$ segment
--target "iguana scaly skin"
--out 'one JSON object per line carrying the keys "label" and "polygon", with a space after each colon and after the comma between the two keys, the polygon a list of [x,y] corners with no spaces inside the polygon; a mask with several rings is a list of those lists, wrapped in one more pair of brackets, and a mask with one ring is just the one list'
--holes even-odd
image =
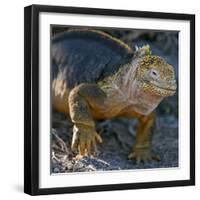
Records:
{"label": "iguana scaly skin", "polygon": [[129,155],[129,159],[135,159],[137,163],[153,160],[159,160],[159,157],[151,152],[152,130],[156,118],[154,110],[165,97],[174,95],[176,91],[176,82],[173,67],[162,58],[152,54],[149,45],[137,48],[134,54],[130,47],[121,41],[100,31],[79,29],[81,30],[71,30],[52,39],[52,48],[51,52],[52,58],[52,69],[53,73],[52,88],[53,107],[57,110],[69,114],[74,125],[73,129],[72,148],[74,150],[78,148],[79,153],[77,157],[95,155],[97,142],[102,142],[100,135],[96,132],[94,119],[108,119],[121,116],[125,117],[138,118],[139,122],[137,128],[136,141],[132,151]]}

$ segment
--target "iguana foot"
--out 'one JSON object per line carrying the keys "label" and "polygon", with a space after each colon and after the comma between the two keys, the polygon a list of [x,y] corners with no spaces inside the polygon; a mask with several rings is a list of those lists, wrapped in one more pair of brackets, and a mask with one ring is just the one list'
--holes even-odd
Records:
{"label": "iguana foot", "polygon": [[76,159],[79,159],[84,156],[88,156],[92,155],[95,156],[97,149],[96,144],[97,142],[102,143],[102,139],[98,133],[96,132],[95,127],[93,127],[81,124],[75,124],[73,130],[73,135],[71,148],[74,150],[78,148],[79,152],[79,155],[76,156]]}
{"label": "iguana foot", "polygon": [[135,160],[137,164],[140,164],[141,162],[145,163],[153,160],[159,161],[161,160],[159,155],[157,155],[151,152],[152,151],[148,148],[134,148],[133,152],[129,154],[128,159],[130,159]]}

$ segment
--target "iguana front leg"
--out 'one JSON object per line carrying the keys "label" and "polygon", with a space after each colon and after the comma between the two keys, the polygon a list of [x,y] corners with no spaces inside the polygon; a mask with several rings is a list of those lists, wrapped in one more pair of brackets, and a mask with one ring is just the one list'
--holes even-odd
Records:
{"label": "iguana front leg", "polygon": [[135,145],[133,149],[133,152],[129,154],[128,158],[131,159],[135,159],[137,164],[138,164],[141,162],[145,162],[153,160],[155,160],[159,161],[160,159],[160,157],[159,156],[152,153],[151,148],[152,142],[153,130],[152,130],[155,123],[155,113],[152,113],[147,116],[141,116],[137,119],[139,119],[139,123],[137,129],[136,136],[136,140]]}
{"label": "iguana front leg", "polygon": [[90,84],[86,83],[85,84],[81,84],[73,89],[70,93],[69,96],[69,107],[70,115],[71,119],[74,124],[73,131],[72,146],[71,144],[72,150],[73,150],[77,148],[79,149],[79,153],[78,157],[81,157],[85,155],[95,155],[96,151],[96,142],[102,142],[100,135],[96,132],[95,128],[95,124],[93,118],[92,119],[91,109],[100,107],[100,105],[103,105],[104,100],[105,96],[104,92],[94,84]]}

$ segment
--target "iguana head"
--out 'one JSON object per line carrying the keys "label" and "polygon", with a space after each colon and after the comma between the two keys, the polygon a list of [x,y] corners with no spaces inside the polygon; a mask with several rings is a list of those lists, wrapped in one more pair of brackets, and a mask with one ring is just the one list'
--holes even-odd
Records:
{"label": "iguana head", "polygon": [[175,76],[174,68],[169,64],[162,58],[158,56],[153,55],[152,56],[148,46],[144,47],[143,46],[143,51],[146,47],[146,52],[144,56],[142,56],[138,64],[140,65],[137,67],[136,76],[137,80],[142,83],[143,84],[141,84],[145,92],[149,93],[153,95],[165,97],[167,96],[171,96],[175,94],[177,86]]}
{"label": "iguana head", "polygon": [[174,95],[176,91],[177,86],[175,78],[175,73],[173,67],[166,62],[163,58],[151,54],[150,48],[148,45],[136,49],[131,63],[123,66],[116,73],[111,76],[107,77],[102,81],[98,82],[98,86],[106,92],[106,94],[112,98],[112,101],[116,100],[119,104],[116,105],[122,105],[127,104],[133,108],[137,112],[144,115],[147,115],[154,110],[165,97]]}

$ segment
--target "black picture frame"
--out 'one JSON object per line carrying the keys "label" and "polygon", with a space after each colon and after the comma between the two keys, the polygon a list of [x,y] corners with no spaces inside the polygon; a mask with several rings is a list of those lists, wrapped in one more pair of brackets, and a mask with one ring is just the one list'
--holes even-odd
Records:
{"label": "black picture frame", "polygon": [[[37,5],[32,5],[24,8],[24,14],[24,80],[24,157],[24,192],[31,195],[57,194],[62,193],[92,192],[97,191],[121,190],[130,189],[155,188],[164,187],[195,185],[195,15],[187,14],[164,13],[156,12],[132,11],[120,10],[100,9],[92,8],[72,7]],[[136,183],[120,184],[98,185],[74,187],[39,188],[39,83],[39,12],[60,13],[71,13],[97,15],[112,16],[134,17],[160,19],[181,20],[188,20],[190,24],[190,180],[185,180],[154,182]]]}

